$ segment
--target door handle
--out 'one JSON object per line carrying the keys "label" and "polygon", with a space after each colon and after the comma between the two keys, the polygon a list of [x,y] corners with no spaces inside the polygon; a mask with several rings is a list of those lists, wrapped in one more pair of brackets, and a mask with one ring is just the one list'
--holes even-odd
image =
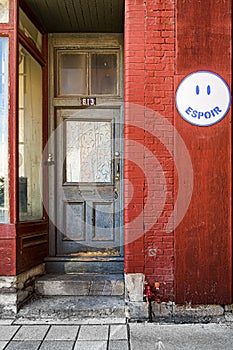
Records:
{"label": "door handle", "polygon": [[115,187],[114,190],[114,198],[117,199],[118,199],[118,188]]}
{"label": "door handle", "polygon": [[115,154],[115,158],[116,156],[115,161],[116,166],[115,171],[115,181],[119,181],[120,179],[120,152],[116,151]]}
{"label": "door handle", "polygon": [[116,169],[115,181],[119,181],[120,179],[120,162],[118,161]]}

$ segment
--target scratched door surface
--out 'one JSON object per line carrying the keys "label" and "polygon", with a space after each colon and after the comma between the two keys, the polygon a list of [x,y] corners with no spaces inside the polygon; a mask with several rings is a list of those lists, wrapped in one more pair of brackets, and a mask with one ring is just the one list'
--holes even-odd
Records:
{"label": "scratched door surface", "polygon": [[120,232],[121,204],[120,187],[121,173],[120,126],[119,122],[120,112],[118,108],[102,108],[84,109],[80,108],[74,110],[62,109],[57,112],[57,137],[56,144],[58,157],[56,163],[57,171],[57,196],[56,200],[57,214],[57,255],[88,253],[102,253],[120,255],[121,237]]}

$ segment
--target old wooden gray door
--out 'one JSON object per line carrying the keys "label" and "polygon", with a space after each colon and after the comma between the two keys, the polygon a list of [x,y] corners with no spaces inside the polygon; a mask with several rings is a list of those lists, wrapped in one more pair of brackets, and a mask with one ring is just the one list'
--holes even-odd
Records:
{"label": "old wooden gray door", "polygon": [[[52,150],[54,157],[54,167],[49,167],[51,180],[55,185],[50,192],[55,204],[50,211],[50,217],[55,225],[51,228],[50,256],[68,259],[83,256],[106,256],[110,255],[115,259],[122,259],[123,249],[123,168],[123,151],[122,98],[123,94],[122,81],[122,35],[114,34],[50,34],[50,69],[51,73],[50,102],[50,115],[51,132],[55,135]],[[88,98],[93,99],[94,103],[82,103]]]}
{"label": "old wooden gray door", "polygon": [[57,212],[57,255],[73,254],[72,256],[83,254],[95,254],[120,255],[122,243],[121,230],[122,221],[121,196],[122,159],[121,154],[122,143],[121,133],[120,108],[106,108],[96,107],[89,109],[58,109],[57,114],[57,136],[56,140],[57,154],[56,169],[57,175],[57,196],[56,200]]}

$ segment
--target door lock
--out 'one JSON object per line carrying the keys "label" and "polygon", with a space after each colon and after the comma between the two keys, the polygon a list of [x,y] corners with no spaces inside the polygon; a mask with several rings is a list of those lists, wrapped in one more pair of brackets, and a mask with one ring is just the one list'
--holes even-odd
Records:
{"label": "door lock", "polygon": [[114,198],[117,199],[118,199],[118,188],[115,187],[114,190]]}

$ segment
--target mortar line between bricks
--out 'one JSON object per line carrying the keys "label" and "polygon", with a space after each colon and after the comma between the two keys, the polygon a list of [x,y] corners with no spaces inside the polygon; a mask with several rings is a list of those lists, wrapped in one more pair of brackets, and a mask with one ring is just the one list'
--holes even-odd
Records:
{"label": "mortar line between bricks", "polygon": [[108,325],[108,333],[107,346],[107,350],[109,350],[110,338],[110,325]]}
{"label": "mortar line between bricks", "polygon": [[41,347],[48,333],[51,328],[51,325],[49,325],[49,327],[43,338],[39,347],[38,350],[42,348]]}
{"label": "mortar line between bricks", "polygon": [[75,339],[72,349],[73,350],[75,349],[76,342],[78,341],[79,334],[81,329],[81,325],[80,324],[75,338]]}
{"label": "mortar line between bricks", "polygon": [[127,322],[126,326],[127,324],[127,329],[128,343],[128,350],[131,350],[130,335],[130,329],[129,322]]}

